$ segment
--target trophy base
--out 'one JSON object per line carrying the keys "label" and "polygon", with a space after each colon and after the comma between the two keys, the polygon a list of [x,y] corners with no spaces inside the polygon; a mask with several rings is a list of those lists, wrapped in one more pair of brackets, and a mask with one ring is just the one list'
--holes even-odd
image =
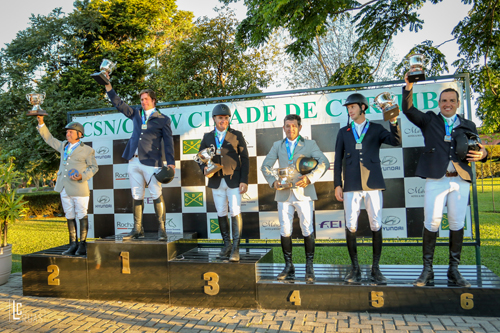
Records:
{"label": "trophy base", "polygon": [[291,183],[287,183],[281,184],[283,183],[278,183],[277,186],[277,190],[281,190],[288,189],[292,187],[292,184]]}
{"label": "trophy base", "polygon": [[32,110],[27,112],[26,115],[29,116],[48,116],[48,114],[45,110],[41,110],[41,109],[39,110]]}
{"label": "trophy base", "polygon": [[206,171],[206,175],[209,176],[214,174],[223,168],[222,167],[220,164],[214,163],[208,167]]}
{"label": "trophy base", "polygon": [[91,74],[91,77],[95,79],[100,85],[106,85],[110,84],[110,82],[105,75],[101,72],[97,73]]}
{"label": "trophy base", "polygon": [[385,121],[395,118],[400,114],[400,110],[398,105],[393,105],[395,106],[390,107],[383,111],[383,117]]}
{"label": "trophy base", "polygon": [[408,74],[408,81],[412,83],[426,80],[425,73],[424,71],[413,71]]}

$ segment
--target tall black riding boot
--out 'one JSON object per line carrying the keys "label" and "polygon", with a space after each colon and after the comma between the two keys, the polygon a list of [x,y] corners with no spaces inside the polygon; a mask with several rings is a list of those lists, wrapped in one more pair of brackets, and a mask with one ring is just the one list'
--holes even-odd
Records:
{"label": "tall black riding boot", "polygon": [[78,255],[85,255],[87,254],[86,247],[86,242],[88,231],[88,217],[87,215],[85,216],[79,220],[80,224],[80,241],[78,249],[75,254]]}
{"label": "tall black riding boot", "polygon": [[287,237],[285,237],[281,236],[281,243],[283,254],[285,261],[285,267],[283,271],[277,276],[277,280],[286,280],[295,279],[295,270],[294,266],[292,262],[292,240],[291,236]]}
{"label": "tall black riding boot", "polygon": [[142,224],[143,211],[144,205],[144,201],[142,200],[134,200],[133,203],[134,226],[131,232],[123,237],[124,240],[143,238],[144,238],[144,232]]}
{"label": "tall black riding boot", "polygon": [[166,209],[162,194],[160,197],[154,200],[153,201],[155,213],[156,218],[158,222],[158,240],[161,241],[166,241],[167,239],[167,234],[165,229],[166,215]]}
{"label": "tall black riding boot", "polygon": [[372,239],[373,257],[373,261],[371,271],[371,281],[377,284],[383,284],[387,283],[387,280],[380,270],[379,265],[380,260],[381,256],[383,242],[382,231],[382,227],[377,231],[372,231]]}
{"label": "tall black riding boot", "polygon": [[306,266],[305,281],[307,282],[311,282],[315,281],[315,277],[313,265],[314,257],[315,246],[315,242],[314,235],[312,234],[304,238],[305,255],[306,259]]}
{"label": "tall black riding boot", "polygon": [[242,233],[242,218],[241,213],[237,215],[232,217],[231,218],[232,222],[231,229],[232,227],[232,232],[233,242],[232,249],[230,254],[229,261],[234,262],[236,262],[240,261],[239,247]]}
{"label": "tall black riding boot", "polygon": [[78,247],[78,243],[76,227],[76,220],[74,219],[67,219],[67,223],[69,232],[70,247],[65,251],[61,254],[64,255],[74,255]]}
{"label": "tall black riding boot", "polygon": [[450,230],[449,243],[449,268],[447,274],[448,282],[455,285],[463,287],[470,287],[471,285],[461,274],[458,269],[458,266],[460,262],[463,239],[464,229],[462,229],[455,231]]}
{"label": "tall black riding boot", "polygon": [[227,259],[230,256],[232,248],[230,233],[230,227],[229,223],[228,216],[224,216],[222,217],[218,217],[218,221],[219,227],[224,244],[224,246],[221,250],[219,254],[219,258]]}
{"label": "tall black riding boot", "polygon": [[348,250],[352,265],[351,270],[345,277],[344,280],[346,282],[353,283],[357,283],[361,282],[361,273],[360,268],[358,263],[357,252],[356,236],[356,232],[352,232],[347,228],[345,229],[346,237],[346,241]]}
{"label": "tall black riding boot", "polygon": [[414,286],[422,287],[428,284],[434,284],[433,260],[434,252],[436,244],[437,236],[438,232],[432,232],[428,230],[424,227],[423,234],[423,263],[424,267],[422,272],[418,279],[413,282]]}

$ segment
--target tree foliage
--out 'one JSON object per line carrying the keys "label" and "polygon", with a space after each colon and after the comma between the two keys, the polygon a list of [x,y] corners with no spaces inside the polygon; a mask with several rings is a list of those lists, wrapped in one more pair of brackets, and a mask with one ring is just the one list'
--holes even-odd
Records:
{"label": "tree foliage", "polygon": [[[243,0],[247,8],[247,16],[238,27],[237,40],[245,45],[254,46],[263,45],[277,29],[285,29],[291,37],[291,42],[286,45],[287,52],[300,60],[314,53],[314,44],[316,37],[325,35],[329,22],[337,20],[343,14],[350,13],[354,14],[352,22],[355,26],[358,37],[352,49],[358,60],[370,56],[384,54],[393,37],[407,29],[416,33],[423,27],[424,22],[419,16],[419,11],[425,3],[436,4],[445,0],[372,0],[361,2],[353,0],[321,0],[307,1],[285,0],[272,1],[262,0]],[[500,100],[500,73],[499,69],[500,55],[500,2],[495,0],[446,0],[456,6],[472,4],[472,8],[456,27],[449,28],[459,46],[459,59],[452,64],[457,67],[457,72],[467,72],[471,74],[472,90],[480,96],[476,101],[478,115],[483,121],[484,130],[489,132],[498,131],[500,122],[500,111],[498,107]],[[433,46],[432,41],[426,41],[407,53],[424,52],[429,58],[433,67],[430,72],[440,74],[448,70],[448,65],[439,49],[441,45]],[[401,64],[397,68],[397,75],[402,78],[405,66]],[[348,64],[344,64],[344,69],[338,74],[353,72],[346,69]],[[241,0],[219,0],[224,3],[236,2]]]}
{"label": "tree foliage", "polygon": [[275,56],[277,51],[270,46],[265,50],[251,48],[245,51],[243,47],[235,43],[236,29],[239,23],[235,18],[234,13],[226,8],[218,9],[218,16],[212,19],[205,17],[200,18],[195,22],[195,26],[188,37],[177,41],[163,54],[159,58],[160,66],[155,77],[156,89],[165,100],[175,100],[194,99],[225,96],[256,93],[261,92],[260,88],[266,88],[272,79],[269,67]]}

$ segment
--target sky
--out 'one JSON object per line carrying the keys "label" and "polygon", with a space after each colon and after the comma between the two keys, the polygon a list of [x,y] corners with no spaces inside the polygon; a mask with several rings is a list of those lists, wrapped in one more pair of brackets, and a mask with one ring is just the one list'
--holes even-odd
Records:
{"label": "sky", "polygon": [[[407,31],[397,34],[393,42],[395,52],[399,59],[405,55],[412,47],[427,39],[434,40],[434,46],[452,38],[451,31],[456,24],[464,17],[471,6],[467,6],[456,0],[445,0],[438,5],[426,4],[420,12],[421,18],[425,21],[423,29],[417,33]],[[23,30],[28,26],[31,15],[48,15],[55,7],[62,7],[63,12],[68,13],[73,10],[73,0],[23,0],[11,1],[3,0],[0,16],[0,47],[14,39],[17,32]],[[177,0],[178,9],[192,11],[196,17],[204,16],[215,17],[216,13],[212,8],[221,6],[218,0]],[[454,41],[444,45],[441,49],[450,64],[457,58],[458,46]],[[229,6],[234,9],[239,20],[245,19],[246,9],[241,0],[237,3]],[[452,73],[453,68],[449,67]]]}

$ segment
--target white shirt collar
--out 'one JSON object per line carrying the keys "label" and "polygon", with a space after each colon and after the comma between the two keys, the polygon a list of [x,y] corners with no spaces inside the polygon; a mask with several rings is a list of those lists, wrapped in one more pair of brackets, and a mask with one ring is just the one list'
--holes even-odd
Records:
{"label": "white shirt collar", "polygon": [[451,117],[448,117],[444,116],[441,112],[441,116],[447,121],[448,125],[457,124],[457,125],[461,123],[460,122],[458,115],[456,114]]}
{"label": "white shirt collar", "polygon": [[155,108],[151,108],[153,109],[145,110],[144,112],[146,116],[146,119],[148,119],[152,113],[153,112],[155,111]]}
{"label": "white shirt collar", "polygon": [[358,135],[360,135],[366,123],[366,120],[364,121],[360,124],[359,124],[355,122],[354,121],[356,132],[357,130]]}

